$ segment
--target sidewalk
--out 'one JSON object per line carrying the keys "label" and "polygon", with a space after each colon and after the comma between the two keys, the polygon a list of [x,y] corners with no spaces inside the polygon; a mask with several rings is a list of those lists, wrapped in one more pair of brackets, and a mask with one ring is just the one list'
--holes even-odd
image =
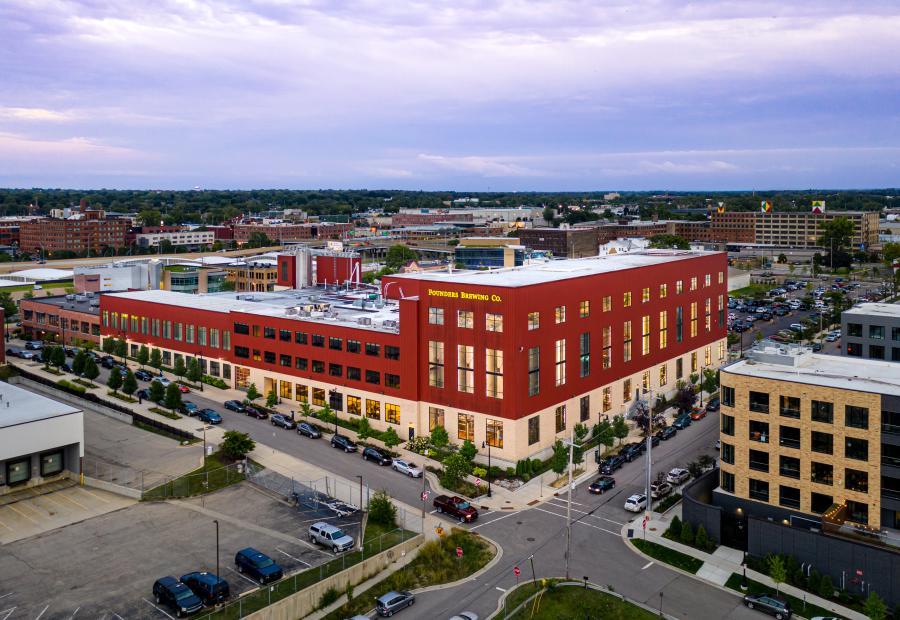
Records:
{"label": "sidewalk", "polygon": [[[632,528],[635,538],[644,539],[667,547],[705,562],[695,575],[688,575],[740,595],[740,593],[724,587],[727,581],[733,573],[742,574],[743,551],[723,546],[719,546],[712,555],[694,548],[669,539],[662,536],[674,516],[682,514],[680,504],[663,515],[653,512],[645,532],[642,528],[643,515],[636,516],[631,522],[625,524],[621,529],[622,537],[628,543],[627,531]],[[779,587],[780,591],[832,612],[849,620],[867,620],[866,616],[783,582]],[[749,579],[776,588],[775,583],[766,575],[747,568],[746,574]],[[635,547],[628,545],[636,553],[640,553]],[[793,610],[796,614],[802,610]]]}

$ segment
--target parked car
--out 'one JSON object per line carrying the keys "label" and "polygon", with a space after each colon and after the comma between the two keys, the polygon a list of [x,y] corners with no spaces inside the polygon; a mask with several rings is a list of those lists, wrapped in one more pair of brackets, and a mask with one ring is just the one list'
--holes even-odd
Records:
{"label": "parked car", "polygon": [[709,412],[714,412],[719,410],[720,406],[720,400],[718,397],[714,397],[707,402],[706,409]]}
{"label": "parked car", "polygon": [[663,482],[659,483],[655,483],[651,484],[650,489],[650,495],[652,499],[657,499],[664,497],[672,492],[673,488],[671,484],[667,482]]}
{"label": "parked car", "polygon": [[412,462],[401,459],[394,459],[393,461],[392,468],[396,471],[414,478],[423,477],[423,470],[418,467]]}
{"label": "parked car", "polygon": [[152,590],[156,605],[165,605],[174,611],[176,616],[180,618],[200,611],[203,606],[202,601],[188,586],[171,576],[167,576],[158,579],[154,582]]}
{"label": "parked car", "polygon": [[228,582],[215,574],[207,572],[191,572],[181,577],[181,581],[202,600],[204,605],[211,606],[225,601],[230,596],[230,588]]}
{"label": "parked car", "polygon": [[346,436],[338,434],[334,434],[331,439],[331,447],[341,449],[348,453],[357,451],[357,445]]}
{"label": "parked car", "polygon": [[656,436],[663,440],[667,440],[673,437],[677,434],[677,429],[672,426],[669,426],[664,428],[657,432]]}
{"label": "parked car", "polygon": [[791,617],[792,611],[788,602],[779,598],[766,594],[746,594],[743,600],[745,605],[751,609],[755,609],[774,616],[778,620],[786,620]]}
{"label": "parked car", "polygon": [[392,462],[392,458],[376,448],[372,447],[365,447],[362,452],[362,458],[367,461],[371,460],[380,465],[390,465]]}
{"label": "parked car", "polygon": [[280,414],[275,414],[271,416],[271,424],[288,430],[291,430],[295,428],[295,423],[288,417],[284,415]]}
{"label": "parked car", "polygon": [[235,412],[242,413],[246,410],[244,404],[237,400],[228,400],[223,403],[223,407],[227,410],[230,410]]}
{"label": "parked car", "polygon": [[27,341],[25,344],[25,348],[28,350],[39,350],[43,349],[43,342],[38,340],[33,341]]}
{"label": "parked car", "polygon": [[415,597],[411,592],[403,591],[392,591],[376,599],[376,610],[379,616],[388,617],[405,608],[413,605],[415,601]]}
{"label": "parked car", "polygon": [[453,616],[448,620],[479,620],[479,616],[475,613],[470,611],[463,611]]}
{"label": "parked car", "polygon": [[637,513],[646,509],[647,503],[647,498],[645,494],[634,494],[627,498],[624,504],[624,509],[628,511]]}
{"label": "parked car", "polygon": [[257,408],[249,405],[244,407],[244,413],[249,417],[253,417],[257,419],[264,419],[268,418],[268,413]]}
{"label": "parked car", "polygon": [[631,462],[639,457],[645,448],[645,444],[641,443],[631,443],[626,445],[619,451],[619,455],[623,457],[626,462]]}
{"label": "parked car", "polygon": [[588,490],[590,493],[597,494],[601,494],[608,490],[615,488],[615,478],[605,475],[598,478],[588,486]]}
{"label": "parked car", "polygon": [[100,365],[105,368],[112,368],[116,363],[115,359],[111,356],[107,355],[101,358]]}
{"label": "parked car", "polygon": [[135,378],[142,381],[151,381],[153,377],[152,373],[151,373],[145,369],[139,369],[134,372]]}
{"label": "parked car", "polygon": [[302,421],[297,424],[296,430],[298,434],[314,439],[319,439],[322,435],[321,429],[314,424],[308,422]]}
{"label": "parked car", "polygon": [[151,380],[154,381],[159,382],[164,387],[168,387],[168,386],[171,382],[169,379],[161,375],[157,375]]}
{"label": "parked car", "polygon": [[790,329],[796,332],[801,332],[804,330],[804,326],[802,324],[798,323],[792,323],[794,324],[790,324],[789,329]]}
{"label": "parked car", "polygon": [[253,548],[249,547],[237,552],[234,559],[238,572],[248,575],[260,583],[260,585],[283,578],[283,570],[273,559]]}
{"label": "parked car", "polygon": [[191,389],[187,386],[182,384],[178,384],[178,390],[182,393],[190,393]]}
{"label": "parked car", "polygon": [[18,356],[22,359],[33,359],[37,356],[32,351],[23,350],[19,351]]}
{"label": "parked car", "polygon": [[194,403],[190,401],[183,401],[179,408],[179,412],[190,417],[192,417],[198,414],[200,410],[198,406]]}
{"label": "parked car", "polygon": [[690,415],[681,415],[673,422],[672,427],[678,430],[683,430],[691,425],[691,420]]}
{"label": "parked car", "polygon": [[309,539],[312,543],[321,545],[332,549],[333,553],[338,553],[352,549],[354,545],[354,539],[346,534],[340,529],[332,525],[322,522],[317,522],[310,526],[308,530]]}
{"label": "parked car", "polygon": [[619,455],[615,455],[605,459],[599,463],[599,473],[606,475],[610,475],[623,466],[625,462],[625,458]]}
{"label": "parked car", "polygon": [[687,469],[679,468],[674,468],[666,475],[666,481],[673,485],[678,485],[682,483],[687,481],[690,477],[690,473]]}
{"label": "parked car", "polygon": [[813,352],[817,352],[821,351],[823,347],[821,343],[819,342],[815,342],[813,343],[812,344],[812,350]]}
{"label": "parked car", "polygon": [[202,421],[209,424],[219,424],[222,422],[222,418],[220,414],[209,408],[204,408],[198,412],[198,418]]}
{"label": "parked car", "polygon": [[467,501],[457,496],[437,495],[433,501],[433,505],[438,513],[447,514],[458,519],[461,523],[470,522],[474,522],[478,517],[478,511]]}
{"label": "parked car", "polygon": [[698,421],[706,417],[707,413],[705,409],[694,408],[690,414],[691,421]]}
{"label": "parked car", "polygon": [[138,398],[145,400],[150,400],[150,394],[149,389],[145,388],[140,388],[142,389],[137,390],[135,394]]}

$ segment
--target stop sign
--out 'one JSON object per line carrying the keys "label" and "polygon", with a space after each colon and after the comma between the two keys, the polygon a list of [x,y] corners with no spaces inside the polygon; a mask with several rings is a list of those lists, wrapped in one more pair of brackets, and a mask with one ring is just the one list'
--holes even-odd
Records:
{"label": "stop sign", "polygon": [[461,558],[463,555],[463,551],[462,547],[456,547],[456,553],[458,558]]}
{"label": "stop sign", "polygon": [[517,578],[519,576],[521,571],[520,570],[518,566],[515,566],[514,569],[514,573]]}

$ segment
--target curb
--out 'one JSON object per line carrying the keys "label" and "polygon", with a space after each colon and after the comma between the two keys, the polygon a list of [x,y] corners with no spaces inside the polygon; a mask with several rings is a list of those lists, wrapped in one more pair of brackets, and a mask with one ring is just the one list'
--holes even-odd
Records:
{"label": "curb", "polygon": [[493,540],[476,533],[475,535],[484,540],[494,547],[495,551],[494,557],[483,568],[468,576],[450,583],[433,585],[411,591],[417,594],[452,588],[470,581],[473,581],[492,568],[503,558],[503,550],[501,546]]}

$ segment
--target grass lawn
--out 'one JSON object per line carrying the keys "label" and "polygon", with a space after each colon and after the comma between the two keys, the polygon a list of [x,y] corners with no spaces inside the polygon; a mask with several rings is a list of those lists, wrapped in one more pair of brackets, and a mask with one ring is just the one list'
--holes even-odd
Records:
{"label": "grass lawn", "polygon": [[137,400],[123,393],[111,391],[113,390],[108,390],[107,395],[128,403],[133,403],[137,402]]}
{"label": "grass lawn", "polygon": [[150,411],[163,416],[167,418],[177,420],[183,417],[169,410],[158,407],[151,407]]}
{"label": "grass lawn", "polygon": [[633,538],[630,542],[641,551],[645,554],[655,559],[694,574],[703,566],[703,561],[657,543],[637,538]]}
{"label": "grass lawn", "polygon": [[[565,618],[601,618],[605,620],[650,620],[659,616],[607,593],[577,586],[557,586],[544,592],[524,606],[517,614],[509,616],[509,620],[553,620]],[[506,609],[511,611],[535,592],[534,584],[524,584],[506,596]]]}
{"label": "grass lawn", "polygon": [[752,284],[729,292],[729,297],[744,297],[751,298],[759,294],[765,296],[770,288],[770,286],[759,284]]}
{"label": "grass lawn", "polygon": [[[838,617],[833,612],[808,603],[804,609],[803,600],[780,592],[777,596],[782,599],[788,601],[794,613],[802,615],[803,617],[810,618],[815,616],[834,617]],[[740,589],[740,585],[743,575],[733,572],[725,584],[726,587],[743,594],[748,593],[762,593],[775,595],[775,589],[755,581],[748,579],[748,590],[745,592]]]}
{"label": "grass lawn", "polygon": [[[392,590],[411,590],[432,585],[452,582],[466,577],[482,568],[494,557],[495,551],[493,547],[476,535],[463,530],[453,529],[452,533],[438,541],[433,541],[423,544],[414,560],[374,586],[326,616],[324,620],[339,620],[359,614],[363,614],[374,608],[374,599]],[[463,556],[460,560],[456,555],[456,546],[463,548]],[[416,618],[414,610],[409,616]]]}
{"label": "grass lawn", "polygon": [[163,499],[167,497],[180,497],[200,495],[218,490],[244,480],[244,473],[238,473],[236,467],[225,467],[232,464],[215,452],[204,459],[204,465],[200,468],[144,493],[143,499]]}

